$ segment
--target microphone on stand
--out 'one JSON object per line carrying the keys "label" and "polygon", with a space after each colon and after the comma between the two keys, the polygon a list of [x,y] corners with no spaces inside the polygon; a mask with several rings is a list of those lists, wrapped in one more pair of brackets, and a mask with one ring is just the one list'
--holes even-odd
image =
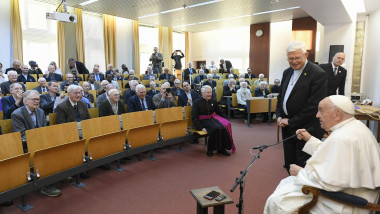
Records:
{"label": "microphone on stand", "polygon": [[[269,147],[279,144],[292,138],[295,137],[300,134],[306,131],[303,131],[297,134],[295,134],[281,141],[280,141],[277,143],[270,145],[266,145],[256,146],[252,148],[253,150],[258,149],[263,150]],[[308,132],[312,132],[314,129],[314,127],[311,127],[306,130]]]}

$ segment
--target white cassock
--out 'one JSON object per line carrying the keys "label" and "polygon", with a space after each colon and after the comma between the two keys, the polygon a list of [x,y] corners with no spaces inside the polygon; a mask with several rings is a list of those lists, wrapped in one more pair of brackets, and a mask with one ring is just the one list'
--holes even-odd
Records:
{"label": "white cassock", "polygon": [[[380,186],[380,148],[376,140],[370,130],[361,122],[353,118],[350,118],[338,124],[331,128],[332,134],[323,142],[313,137],[305,144],[303,151],[311,155],[304,169],[300,170],[297,176],[290,176],[282,180],[274,192],[268,199],[264,209],[264,213],[298,213],[299,208],[310,201],[313,196],[303,194],[301,190],[304,185],[306,185],[330,191],[341,191],[367,199],[369,202],[376,203],[379,196]],[[318,203],[309,211],[312,213],[325,214],[323,213],[355,214],[370,213],[370,211],[351,207],[336,203],[323,197],[318,197]]]}

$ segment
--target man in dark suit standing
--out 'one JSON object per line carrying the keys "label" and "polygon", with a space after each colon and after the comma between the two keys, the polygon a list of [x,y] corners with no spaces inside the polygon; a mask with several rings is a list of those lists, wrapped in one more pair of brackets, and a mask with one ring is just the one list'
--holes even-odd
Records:
{"label": "man in dark suit standing", "polygon": [[72,58],[71,57],[68,61],[69,68],[70,70],[74,68],[77,68],[79,74],[89,74],[89,72],[85,66],[82,62],[76,61]]}
{"label": "man in dark suit standing", "polygon": [[128,108],[128,112],[146,111],[149,110],[155,110],[155,106],[154,104],[151,96],[146,95],[146,87],[141,84],[140,84],[136,86],[136,95],[133,96],[128,99],[128,103],[127,104]]}
{"label": "man in dark suit standing", "polygon": [[1,99],[3,112],[3,119],[10,119],[11,117],[12,112],[21,107],[24,105],[23,100],[23,95],[24,91],[20,83],[13,83],[10,87],[11,95],[3,98]]}
{"label": "man in dark suit standing", "polygon": [[22,73],[18,76],[17,81],[18,82],[23,82],[21,83],[26,84],[26,82],[36,82],[35,78],[33,76],[29,75],[29,69],[27,65],[22,65]]}
{"label": "man in dark suit standing", "polygon": [[199,98],[198,94],[195,91],[191,90],[189,83],[185,82],[183,82],[183,85],[184,93],[180,94],[178,97],[178,106],[183,106],[181,107],[188,106],[192,106],[195,100]]}
{"label": "man in dark suit standing", "polygon": [[[340,66],[344,63],[345,59],[345,54],[342,52],[337,52],[334,56],[331,63],[321,64],[320,67],[327,73],[328,77],[328,95],[335,95],[339,94],[340,95],[344,95],[345,87],[345,83],[347,74],[347,70]],[[338,89],[338,94],[337,92]]]}
{"label": "man in dark suit standing", "polygon": [[222,73],[223,76],[223,73],[229,73],[230,69],[231,67],[232,69],[232,63],[229,61],[228,60],[220,59],[220,67],[219,72]]}
{"label": "man in dark suit standing", "polygon": [[83,120],[89,119],[91,118],[88,111],[87,106],[84,102],[81,101],[81,90],[79,86],[75,85],[70,85],[67,90],[67,92],[69,97],[70,98],[65,101],[57,106],[56,110],[56,114],[57,124],[72,122],[79,122]]}
{"label": "man in dark suit standing", "polygon": [[[303,128],[308,129],[312,127],[314,128],[308,132],[314,133],[312,135],[320,139],[322,138],[324,132],[320,127],[319,120],[315,117],[318,110],[318,105],[321,100],[327,96],[327,74],[318,66],[313,63],[307,61],[308,53],[304,42],[294,41],[289,43],[287,49],[287,56],[290,67],[284,71],[281,83],[282,83],[279,94],[276,112],[277,118],[277,124],[282,127],[282,138],[285,139],[295,134],[297,130]],[[310,156],[302,150],[306,142],[295,137],[283,142],[285,161],[284,167],[289,171],[291,163],[299,166],[304,167],[307,160]]]}

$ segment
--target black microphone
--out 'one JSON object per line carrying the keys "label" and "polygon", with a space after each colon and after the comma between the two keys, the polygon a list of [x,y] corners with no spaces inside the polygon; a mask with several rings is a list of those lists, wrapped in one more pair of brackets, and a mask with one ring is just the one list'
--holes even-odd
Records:
{"label": "black microphone", "polygon": [[[262,150],[268,148],[268,147],[276,145],[288,140],[294,137],[295,137],[300,134],[304,132],[305,132],[305,131],[301,131],[303,132],[299,132],[297,135],[297,133],[281,141],[280,141],[277,143],[270,145],[266,145],[256,146],[251,149],[258,149]],[[308,132],[310,133],[311,132],[314,130],[314,127],[309,127],[306,131]]]}

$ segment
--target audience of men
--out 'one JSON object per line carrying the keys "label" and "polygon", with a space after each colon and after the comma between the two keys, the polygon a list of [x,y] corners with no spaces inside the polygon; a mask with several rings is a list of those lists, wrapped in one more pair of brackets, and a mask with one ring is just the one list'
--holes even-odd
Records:
{"label": "audience of men", "polygon": [[148,66],[146,71],[146,75],[145,73],[143,80],[150,80],[151,77],[155,77],[153,78],[156,79],[156,75],[154,74],[153,73],[152,67],[150,66]]}
{"label": "audience of men", "polygon": [[61,83],[60,85],[60,89],[61,91],[65,91],[65,86],[69,85],[67,86],[69,86],[73,84],[75,85],[79,85],[78,84],[77,82],[74,82],[74,78],[72,73],[71,75],[70,73],[66,75],[66,80]]}
{"label": "audience of men", "polygon": [[[306,185],[332,192],[343,192],[366,199],[369,202],[375,204],[379,196],[380,178],[380,148],[373,134],[370,129],[366,127],[364,123],[355,119],[355,107],[349,98],[341,95],[333,95],[323,99],[319,104],[316,116],[320,122],[320,126],[327,132],[332,132],[323,142],[316,137],[312,136],[306,129],[299,129],[293,134],[298,133],[298,139],[306,142],[302,150],[312,156],[307,161],[304,167],[294,164],[290,165],[290,176],[282,180],[276,189],[268,199],[264,209],[264,214],[285,213],[297,213],[300,207],[307,203],[311,200],[311,196],[302,192],[302,187]],[[310,211],[310,213],[370,213],[369,211],[349,205],[345,203],[339,203],[319,196],[317,203]]]}
{"label": "audience of men", "polygon": [[130,89],[125,91],[124,96],[124,103],[127,104],[129,98],[135,95],[136,95],[135,89],[138,84],[139,84],[137,80],[133,80],[129,81],[130,83]]}
{"label": "audience of men", "polygon": [[218,80],[222,77],[218,74],[217,73],[217,69],[216,68],[212,68],[212,79],[218,79]]}
{"label": "audience of men", "polygon": [[83,87],[79,86],[80,92],[81,92],[81,96],[80,100],[85,103],[86,103],[88,109],[92,108],[92,106],[90,102],[87,98],[83,97],[84,92]]}
{"label": "audience of men", "polygon": [[215,80],[213,80],[213,76],[212,74],[208,74],[207,77],[207,81],[203,82],[203,85],[208,85],[213,89],[215,88],[217,84]]}
{"label": "audience of men", "polygon": [[99,65],[95,64],[93,69],[93,73],[95,77],[95,81],[100,81],[100,82],[104,80],[105,80],[104,74],[100,73],[99,70]]}
{"label": "audience of men", "polygon": [[87,81],[90,85],[90,90],[97,90],[101,88],[98,82],[96,82],[95,77],[96,76],[92,73],[90,73],[88,77],[88,81]]}
{"label": "audience of men", "polygon": [[19,60],[14,60],[12,64],[12,67],[8,68],[5,70],[5,74],[8,74],[8,72],[14,70],[12,71],[16,71],[17,74],[21,74],[22,72],[21,67],[20,69],[21,64]]}
{"label": "audience of men", "polygon": [[108,99],[109,99],[109,95],[108,93],[111,89],[115,89],[115,86],[112,84],[108,84],[105,89],[105,93],[102,94],[97,97],[97,104],[96,104],[98,108],[100,105],[100,104]]}
{"label": "audience of men", "polygon": [[116,89],[120,89],[119,88],[118,82],[113,80],[113,74],[106,74],[106,80],[110,83],[108,84],[113,84],[114,85]]}
{"label": "audience of men", "polygon": [[345,54],[342,52],[337,52],[334,56],[331,63],[323,64],[319,65],[328,75],[328,94],[330,95],[334,95],[338,94],[340,95],[344,95],[345,89],[345,83],[347,74],[347,70],[341,66],[344,63],[345,59]]}
{"label": "audience of men", "polygon": [[[23,99],[23,95],[24,91],[22,87],[22,84],[17,82],[10,85],[10,96],[4,97],[1,99],[3,112],[3,119],[10,119],[11,117],[12,112],[21,107],[24,106]],[[8,71],[10,72],[14,72],[15,74],[15,71]]]}
{"label": "audience of men", "polygon": [[[149,83],[145,85],[146,88],[150,87],[150,82],[153,82],[151,81],[155,82],[155,77],[151,76],[149,80]],[[156,82],[156,87],[160,87],[159,86]]]}
{"label": "audience of men", "polygon": [[95,100],[93,94],[89,93],[89,89],[90,91],[91,89],[90,83],[86,82],[83,82],[82,86],[83,90],[83,98],[84,98],[88,99],[91,104],[93,104]]}
{"label": "audience of men", "polygon": [[175,87],[171,88],[171,94],[174,96],[180,96],[183,92],[184,94],[184,91],[181,87],[180,89],[181,83],[182,82],[178,79],[175,79],[174,82],[174,86]]}
{"label": "audience of men", "polygon": [[280,80],[279,79],[275,79],[274,81],[274,85],[272,87],[271,92],[274,93],[279,93],[280,91]]}
{"label": "audience of men", "polygon": [[[8,81],[1,83],[1,89],[2,93],[4,96],[8,94],[11,94],[10,89],[10,85],[14,83],[17,83],[17,72],[15,71],[9,71],[8,74]],[[24,85],[25,84],[21,84],[23,91],[27,90],[26,89]]]}
{"label": "audience of men", "polygon": [[159,80],[167,80],[168,81],[169,80],[171,76],[174,76],[171,74],[169,74],[169,68],[165,67],[164,69],[164,73],[159,76]]}
{"label": "audience of men", "polygon": [[263,97],[267,98],[268,97],[273,97],[270,93],[267,87],[267,85],[268,85],[266,81],[262,81],[261,83],[260,81],[258,88],[257,86],[255,90],[254,93],[255,91],[255,96],[258,97]]}
{"label": "audience of men", "polygon": [[129,75],[123,80],[129,80],[127,81],[134,80],[138,80],[137,76],[136,78],[135,75],[135,71],[131,69],[129,72]]}
{"label": "audience of men", "polygon": [[233,79],[231,80],[235,80],[234,76],[232,75],[234,74],[229,74],[228,77],[228,79],[223,82],[223,87],[227,85],[228,85],[229,81],[229,80]]}
{"label": "audience of men", "polygon": [[[60,75],[62,77],[63,76],[63,72],[61,71],[59,67],[58,68],[56,62],[53,61],[49,63],[49,65],[53,65],[54,69],[56,74]],[[48,74],[50,72],[48,70],[44,72],[44,74]],[[56,81],[58,81],[57,79]]]}
{"label": "audience of men", "polygon": [[192,106],[194,101],[199,98],[198,94],[193,90],[191,90],[191,87],[189,83],[185,82],[182,83],[183,87],[184,93],[181,93],[178,97],[178,106]]}
{"label": "audience of men", "polygon": [[264,74],[259,74],[259,79],[256,80],[253,85],[259,85],[260,82],[265,81],[264,78]]}
{"label": "audience of men", "polygon": [[54,81],[50,81],[48,84],[48,93],[45,94],[40,96],[40,107],[44,110],[45,114],[45,115],[49,115],[49,113],[53,113],[54,107],[55,102],[57,97],[60,97],[62,94],[62,98],[64,98],[64,93],[60,94],[60,88],[58,83]]}
{"label": "audience of men", "polygon": [[36,87],[32,90],[35,90],[39,92],[41,94],[45,92],[48,92],[48,87],[46,85],[46,79],[42,77],[38,79],[38,84],[40,85]]}
{"label": "audience of men", "polygon": [[154,110],[157,108],[156,107],[153,102],[152,97],[146,94],[146,87],[141,84],[140,84],[135,87],[136,93],[137,94],[129,98],[127,104],[128,108],[128,112],[134,112],[141,111]]}
{"label": "audience of men", "polygon": [[77,77],[77,73],[78,73],[76,68],[71,69],[70,71],[73,76],[73,78],[74,82],[78,82],[83,81],[82,77],[78,76]]}
{"label": "audience of men", "polygon": [[76,68],[79,74],[89,74],[89,72],[85,66],[82,62],[76,61],[72,58],[71,58],[67,60],[69,61],[68,62],[69,68],[70,70],[74,68]]}
{"label": "audience of men", "polygon": [[231,67],[229,70],[229,74],[225,74],[227,75],[224,77],[229,78],[230,78],[230,75],[233,75],[233,77],[235,80],[239,77],[235,74],[234,73],[234,68]]}
{"label": "audience of men", "polygon": [[192,63],[190,62],[188,62],[188,68],[186,68],[183,72],[183,80],[189,82],[190,82],[190,77],[191,75],[196,73],[196,71],[193,67],[192,69]]}
{"label": "audience of men", "polygon": [[[101,103],[99,107],[99,115],[100,117],[104,116],[115,115],[120,115],[126,113],[128,113],[127,112],[124,105],[120,100],[120,92],[116,89],[110,89],[108,93],[109,96],[107,100]],[[104,167],[102,168],[107,168],[107,165]]]}
{"label": "audience of men", "polygon": [[147,93],[147,95],[151,96],[152,97],[157,94],[161,92],[158,90],[156,90],[156,83],[155,81],[151,81],[149,84],[150,89]]}
{"label": "audience of men", "polygon": [[193,84],[198,84],[200,85],[204,79],[207,79],[207,76],[203,73],[205,73],[203,69],[199,69],[199,75],[197,75],[194,79]]}
{"label": "audience of men", "polygon": [[[25,131],[28,130],[46,126],[47,124],[45,117],[44,112],[39,106],[40,100],[40,95],[37,91],[33,90],[28,90],[23,93],[23,100],[25,105],[19,108],[12,113],[12,120],[13,132],[20,132],[23,145],[24,152],[27,154],[28,150],[26,142],[27,140],[26,138]],[[41,188],[41,193],[48,196],[53,197],[59,196],[62,192],[58,189],[52,184],[48,186]]]}
{"label": "audience of men", "polygon": [[101,89],[100,87],[101,91],[99,93],[98,91],[98,96],[99,96],[106,92],[106,86],[110,83],[106,80],[103,80],[101,83]]}
{"label": "audience of men", "polygon": [[22,73],[17,77],[17,82],[23,82],[21,83],[26,84],[26,82],[36,82],[35,78],[29,74],[29,70],[28,65],[25,64],[21,66]]}
{"label": "audience of men", "polygon": [[156,108],[156,109],[163,108],[175,107],[176,106],[174,98],[171,92],[169,83],[167,82],[165,82],[165,83],[161,85],[160,92],[162,93],[157,94],[153,97],[153,101]]}
{"label": "audience of men", "polygon": [[62,76],[56,73],[56,69],[55,69],[54,65],[49,65],[48,68],[48,73],[42,76],[46,79],[47,82],[54,81],[63,81]]}
{"label": "audience of men", "polygon": [[247,68],[247,73],[246,73],[244,78],[249,78],[250,79],[255,78],[255,76],[252,72],[252,68],[248,67],[250,68]]}

